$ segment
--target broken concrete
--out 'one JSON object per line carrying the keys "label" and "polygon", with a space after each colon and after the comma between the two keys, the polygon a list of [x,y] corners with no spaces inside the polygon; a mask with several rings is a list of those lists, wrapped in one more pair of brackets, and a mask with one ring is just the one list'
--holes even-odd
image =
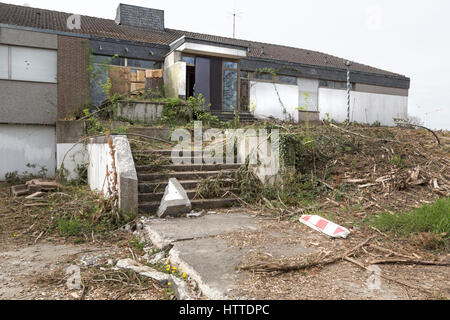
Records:
{"label": "broken concrete", "polygon": [[236,268],[241,261],[246,251],[241,251],[234,248],[229,248],[225,240],[214,238],[199,239],[183,242],[176,242],[169,254],[169,259],[171,263],[180,267],[188,274],[190,278],[196,282],[199,288],[206,297],[213,300],[223,300],[228,299],[228,295],[234,288],[234,284],[238,277],[242,277],[245,275],[236,273]]}
{"label": "broken concrete", "polygon": [[153,219],[145,224],[144,229],[146,239],[159,249],[163,250],[173,243],[177,241],[212,237],[218,235],[241,231],[253,231],[258,230],[257,219],[248,216],[243,214],[228,214],[226,215],[207,215],[194,219],[179,218],[168,220]]}
{"label": "broken concrete", "polygon": [[152,268],[140,264],[134,260],[130,259],[124,259],[118,261],[116,265],[119,268],[132,270],[137,273],[141,275],[155,280],[163,287],[167,287],[170,280],[170,275],[157,271]]}
{"label": "broken concrete", "polygon": [[140,264],[134,260],[130,259],[124,259],[118,261],[116,265],[117,268],[127,269],[132,270],[140,275],[157,281],[161,287],[170,287],[174,291],[176,296],[178,300],[193,300],[189,291],[189,289],[185,282],[179,279],[172,275],[170,275],[157,271],[152,268]]}
{"label": "broken concrete", "polygon": [[287,243],[283,235],[274,235],[274,241],[268,245],[255,247],[250,246],[246,247],[231,246],[226,239],[230,236],[242,233],[260,232],[263,221],[257,218],[237,213],[229,214],[209,214],[195,219],[189,218],[181,218],[166,220],[152,219],[145,222],[144,231],[147,242],[151,242],[156,247],[162,249],[171,248],[168,255],[170,263],[183,269],[190,278],[197,283],[199,289],[207,298],[215,300],[235,299],[236,283],[247,278],[249,274],[237,272],[237,268],[246,255],[252,252],[262,252],[275,258],[292,257],[312,253],[316,249],[308,249],[297,243]]}
{"label": "broken concrete", "polygon": [[[137,212],[138,208],[138,179],[135,167],[134,161],[129,142],[126,136],[112,136],[115,153],[115,165],[117,172],[118,179],[119,207],[120,211],[133,212]],[[88,180],[91,190],[101,191],[105,196],[109,196],[108,185],[106,182],[109,174],[107,171],[112,171],[112,162],[111,151],[108,143],[108,139],[105,135],[104,137],[91,138],[87,148],[89,155]]]}
{"label": "broken concrete", "polygon": [[192,205],[187,195],[185,190],[176,178],[171,178],[166,188],[165,193],[162,199],[161,204],[157,212],[158,217],[162,218],[168,216],[179,216],[187,213],[191,211]]}

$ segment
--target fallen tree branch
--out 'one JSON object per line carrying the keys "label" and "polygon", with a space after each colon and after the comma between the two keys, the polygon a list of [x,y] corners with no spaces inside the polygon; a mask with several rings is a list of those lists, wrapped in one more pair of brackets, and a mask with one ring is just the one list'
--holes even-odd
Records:
{"label": "fallen tree branch", "polygon": [[263,263],[240,267],[239,270],[247,271],[251,271],[259,273],[269,273],[271,272],[286,273],[294,271],[297,271],[313,267],[323,266],[335,263],[344,259],[353,254],[377,236],[372,236],[356,246],[341,255],[327,259],[311,262],[305,261],[299,264],[288,265],[284,265],[276,262],[274,263]]}
{"label": "fallen tree branch", "polygon": [[371,244],[370,247],[385,253],[391,254],[400,257],[408,259],[414,259],[414,257],[405,255],[400,253],[398,253],[389,249],[387,249],[382,247],[376,246],[378,245]]}
{"label": "fallen tree branch", "polygon": [[379,139],[370,137],[354,132],[341,128],[331,123],[327,124],[331,127],[336,129],[342,132],[353,135],[369,140],[376,142],[382,142],[384,143],[389,142],[403,144],[405,143],[397,140],[381,139]]}
{"label": "fallen tree branch", "polygon": [[436,139],[439,145],[441,145],[441,142],[439,138],[436,133],[432,130],[426,127],[421,125],[408,123],[403,119],[394,119],[394,120],[397,124],[397,125],[408,128],[409,126],[409,128],[413,127],[425,129],[426,130],[433,134],[433,135]]}
{"label": "fallen tree branch", "polygon": [[450,262],[445,262],[429,261],[413,259],[390,258],[389,258],[387,259],[382,259],[371,261],[370,264],[397,264],[418,265],[426,265],[445,266],[450,266]]}

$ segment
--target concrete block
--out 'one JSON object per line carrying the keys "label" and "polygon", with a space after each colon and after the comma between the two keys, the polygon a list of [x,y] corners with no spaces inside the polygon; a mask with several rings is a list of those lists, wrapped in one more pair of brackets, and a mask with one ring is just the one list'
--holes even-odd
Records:
{"label": "concrete block", "polygon": [[119,268],[132,270],[137,273],[141,275],[152,279],[157,281],[160,285],[164,287],[168,286],[169,281],[172,279],[169,275],[163,273],[155,270],[147,266],[143,266],[134,260],[130,259],[124,259],[118,261],[116,265]]}
{"label": "concrete block", "polygon": [[134,212],[138,210],[138,180],[130,145],[126,136],[115,136],[113,138],[116,154],[116,164],[118,173],[119,193],[119,209],[122,211],[127,211]]}
{"label": "concrete block", "polygon": [[115,117],[123,117],[129,119],[133,121],[138,121],[146,123],[153,123],[163,116],[162,115],[164,104],[148,102],[128,101],[129,102],[121,101],[118,105],[117,109],[115,112]]}
{"label": "concrete block", "polygon": [[190,212],[192,208],[192,205],[184,189],[177,179],[171,178],[169,182],[159,208],[157,212],[158,217],[162,218],[168,216],[179,216]]}
{"label": "concrete block", "polygon": [[299,110],[298,115],[299,113],[298,119],[299,117],[299,122],[307,122],[305,121],[312,122],[316,122],[320,121],[320,112],[318,111],[311,111]]}

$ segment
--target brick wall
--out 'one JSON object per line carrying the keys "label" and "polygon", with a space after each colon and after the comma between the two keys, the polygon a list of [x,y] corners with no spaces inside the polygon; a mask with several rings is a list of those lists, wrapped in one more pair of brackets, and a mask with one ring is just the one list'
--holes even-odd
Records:
{"label": "brick wall", "polygon": [[117,11],[116,23],[122,25],[160,31],[164,31],[164,11],[162,10],[155,9],[136,6],[123,4],[119,4]]}
{"label": "brick wall", "polygon": [[74,37],[62,36],[58,36],[58,74],[57,78],[58,82],[58,119],[63,119],[68,118],[79,112],[88,101],[90,94],[90,90],[88,70],[89,60],[89,40]]}

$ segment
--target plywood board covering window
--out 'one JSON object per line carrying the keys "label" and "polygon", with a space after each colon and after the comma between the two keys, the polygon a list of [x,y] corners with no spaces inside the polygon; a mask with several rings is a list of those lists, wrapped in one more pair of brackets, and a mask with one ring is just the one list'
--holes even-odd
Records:
{"label": "plywood board covering window", "polygon": [[39,82],[57,83],[57,51],[53,50],[21,47],[11,46],[11,80],[34,81]]}

